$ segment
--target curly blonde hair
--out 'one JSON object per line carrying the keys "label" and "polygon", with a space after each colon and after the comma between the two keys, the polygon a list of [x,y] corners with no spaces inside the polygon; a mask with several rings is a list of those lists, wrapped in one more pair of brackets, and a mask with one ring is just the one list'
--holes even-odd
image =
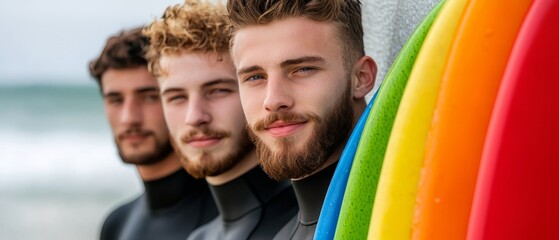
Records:
{"label": "curly blonde hair", "polygon": [[226,8],[222,4],[218,3],[214,5],[205,0],[186,0],[184,4],[171,6],[166,9],[161,19],[156,19],[148,26],[143,30],[143,34],[148,37],[150,42],[146,52],[146,57],[148,61],[148,68],[151,73],[157,77],[163,74],[159,61],[163,54],[178,54],[182,52],[208,52],[213,51],[219,54],[224,53],[228,53],[229,49],[230,33],[230,22],[227,16]]}

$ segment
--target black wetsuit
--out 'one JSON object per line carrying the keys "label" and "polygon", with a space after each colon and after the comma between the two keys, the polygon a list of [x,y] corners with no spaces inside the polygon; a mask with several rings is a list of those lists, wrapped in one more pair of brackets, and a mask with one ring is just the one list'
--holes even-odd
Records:
{"label": "black wetsuit", "polygon": [[145,192],[139,197],[113,211],[107,218],[102,227],[100,239],[105,240],[120,239],[124,240],[157,239],[177,239],[184,240],[195,228],[208,222],[217,215],[217,209],[209,191],[205,180],[196,180],[189,175],[181,168],[179,171],[161,179],[144,182]]}
{"label": "black wetsuit", "polygon": [[290,221],[277,233],[273,239],[278,240],[292,239],[295,240],[312,240],[317,226],[318,220],[325,196],[336,167],[338,163],[334,163],[321,171],[313,175],[297,181],[292,181],[293,188],[295,192],[300,209],[299,214]]}
{"label": "black wetsuit", "polygon": [[298,210],[297,203],[293,190],[289,181],[278,182],[271,179],[262,171],[260,167],[256,167],[236,179],[222,185],[214,186],[210,185],[210,189],[213,195],[219,210],[220,214],[216,219],[194,231],[187,239],[191,240],[209,239],[214,240],[231,240],[258,239],[269,240],[291,219],[295,216]]}

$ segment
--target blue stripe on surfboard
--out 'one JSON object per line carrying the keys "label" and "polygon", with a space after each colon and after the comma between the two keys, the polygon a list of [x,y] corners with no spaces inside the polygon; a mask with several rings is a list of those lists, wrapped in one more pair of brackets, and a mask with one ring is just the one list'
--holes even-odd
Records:
{"label": "blue stripe on surfboard", "polygon": [[357,123],[343,151],[334,174],[332,178],[322,207],[314,239],[317,240],[330,240],[334,238],[337,223],[347,183],[355,154],[368,116],[377,96],[378,90],[377,90],[362,114]]}

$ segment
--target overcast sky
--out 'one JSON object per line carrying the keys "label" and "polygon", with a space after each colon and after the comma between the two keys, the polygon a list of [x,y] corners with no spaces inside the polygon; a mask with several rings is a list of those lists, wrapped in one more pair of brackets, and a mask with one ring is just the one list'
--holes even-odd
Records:
{"label": "overcast sky", "polygon": [[90,81],[86,66],[88,61],[95,57],[100,51],[107,37],[112,34],[122,29],[147,24],[162,14],[166,6],[182,3],[181,0],[46,0],[0,0],[0,84],[12,84],[34,82],[49,82],[56,81],[80,84]]}

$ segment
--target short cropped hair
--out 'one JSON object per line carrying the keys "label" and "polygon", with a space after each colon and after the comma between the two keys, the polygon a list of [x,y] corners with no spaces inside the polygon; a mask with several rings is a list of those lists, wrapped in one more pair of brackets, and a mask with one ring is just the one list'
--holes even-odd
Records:
{"label": "short cropped hair", "polygon": [[361,15],[361,4],[359,0],[229,0],[227,4],[227,8],[232,27],[233,37],[237,30],[250,25],[264,25],[279,20],[290,17],[304,17],[317,22],[332,22],[339,28],[338,37],[342,46],[343,55],[346,68],[352,66],[354,62],[364,55],[363,31]]}
{"label": "short cropped hair", "polygon": [[148,68],[151,73],[157,77],[163,75],[159,61],[163,54],[178,54],[182,52],[208,52],[213,51],[217,53],[228,53],[229,49],[230,31],[230,24],[225,7],[220,4],[212,4],[207,1],[199,0],[186,0],[184,4],[171,6],[166,9],[161,19],[153,21],[143,32],[150,40],[150,44],[148,48],[146,56],[148,60]]}
{"label": "short cropped hair", "polygon": [[142,26],[128,30],[124,30],[119,33],[108,38],[104,47],[99,57],[93,60],[89,64],[89,74],[96,80],[100,87],[102,87],[101,79],[104,73],[110,69],[125,69],[134,68],[142,66],[147,66],[147,61],[144,55],[144,51],[148,44],[148,39],[141,34]]}

